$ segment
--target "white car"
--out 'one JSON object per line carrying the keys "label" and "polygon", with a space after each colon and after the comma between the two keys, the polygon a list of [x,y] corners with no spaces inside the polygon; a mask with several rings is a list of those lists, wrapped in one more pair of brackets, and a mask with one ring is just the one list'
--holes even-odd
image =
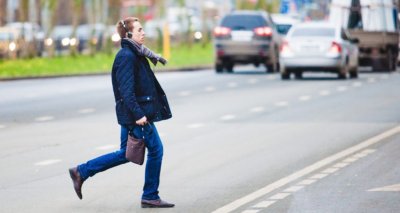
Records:
{"label": "white car", "polygon": [[303,72],[313,71],[338,73],[339,79],[345,79],[349,73],[351,78],[358,78],[358,40],[350,38],[347,33],[343,28],[335,26],[325,22],[311,23],[299,24],[290,29],[285,40],[280,47],[280,70],[282,79],[289,79],[291,73],[294,73],[296,78],[302,78]]}

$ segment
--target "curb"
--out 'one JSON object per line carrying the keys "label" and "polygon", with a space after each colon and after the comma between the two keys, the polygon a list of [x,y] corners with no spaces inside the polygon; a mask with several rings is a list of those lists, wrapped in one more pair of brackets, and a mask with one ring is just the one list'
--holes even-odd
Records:
{"label": "curb", "polygon": [[[52,75],[38,76],[24,77],[4,78],[0,78],[0,82],[5,81],[29,80],[36,79],[43,79],[60,78],[71,77],[92,76],[96,76],[109,75],[111,71],[106,71],[108,72],[87,73],[81,74],[61,75]],[[186,67],[178,68],[157,69],[152,68],[155,73],[176,72],[185,72],[190,71],[188,72],[197,71],[202,71],[210,69],[212,69],[212,65],[207,65],[203,66]]]}

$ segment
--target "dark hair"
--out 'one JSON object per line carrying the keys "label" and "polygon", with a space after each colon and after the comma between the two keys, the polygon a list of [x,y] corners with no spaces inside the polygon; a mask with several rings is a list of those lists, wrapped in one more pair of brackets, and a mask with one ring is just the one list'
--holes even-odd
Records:
{"label": "dark hair", "polygon": [[[137,21],[139,21],[139,19],[135,17],[129,17],[119,21],[118,22],[116,25],[117,31],[121,38],[126,38],[127,36],[128,31],[133,31],[133,23]],[[124,26],[125,24],[125,28]]]}

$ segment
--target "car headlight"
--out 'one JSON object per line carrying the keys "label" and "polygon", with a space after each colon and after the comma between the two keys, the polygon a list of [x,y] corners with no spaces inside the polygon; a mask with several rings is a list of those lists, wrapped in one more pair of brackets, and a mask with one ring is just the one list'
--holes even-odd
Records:
{"label": "car headlight", "polygon": [[194,33],[194,37],[197,41],[198,40],[202,39],[202,33],[198,31]]}
{"label": "car headlight", "polygon": [[77,39],[76,38],[71,38],[73,39],[70,39],[69,43],[72,47],[73,46],[77,45]]}
{"label": "car headlight", "polygon": [[68,38],[63,38],[61,42],[62,46],[68,46],[70,43],[70,39]]}
{"label": "car headlight", "polygon": [[15,42],[11,42],[9,45],[9,50],[11,51],[15,51],[16,49],[16,43]]}
{"label": "car headlight", "polygon": [[53,43],[53,39],[49,38],[45,39],[45,45],[47,46],[51,46]]}
{"label": "car headlight", "polygon": [[111,39],[113,42],[117,42],[121,39],[118,33],[114,33],[111,38]]}

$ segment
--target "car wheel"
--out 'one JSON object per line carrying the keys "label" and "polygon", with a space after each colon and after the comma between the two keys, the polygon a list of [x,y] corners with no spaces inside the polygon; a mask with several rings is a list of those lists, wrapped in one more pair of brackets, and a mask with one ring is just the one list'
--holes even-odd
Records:
{"label": "car wheel", "polygon": [[357,68],[353,68],[350,72],[350,78],[358,78],[358,69]]}
{"label": "car wheel", "polygon": [[215,69],[216,73],[222,73],[223,69],[223,68],[222,64],[215,64]]}
{"label": "car wheel", "polygon": [[233,71],[234,64],[230,64],[232,63],[225,65],[226,69],[229,73],[232,73]]}
{"label": "car wheel", "polygon": [[303,71],[296,71],[295,74],[295,78],[298,79],[302,79],[303,78],[302,74],[303,76]]}
{"label": "car wheel", "polygon": [[346,69],[344,66],[342,69],[341,67],[339,71],[338,72],[338,78],[341,79],[346,79],[347,78],[347,74]]}
{"label": "car wheel", "polygon": [[284,80],[289,80],[290,78],[290,71],[289,71],[286,69],[281,69],[281,79]]}
{"label": "car wheel", "polygon": [[269,73],[273,73],[277,71],[277,64],[275,63],[271,63],[273,64],[267,64],[266,66],[267,70],[265,70]]}

